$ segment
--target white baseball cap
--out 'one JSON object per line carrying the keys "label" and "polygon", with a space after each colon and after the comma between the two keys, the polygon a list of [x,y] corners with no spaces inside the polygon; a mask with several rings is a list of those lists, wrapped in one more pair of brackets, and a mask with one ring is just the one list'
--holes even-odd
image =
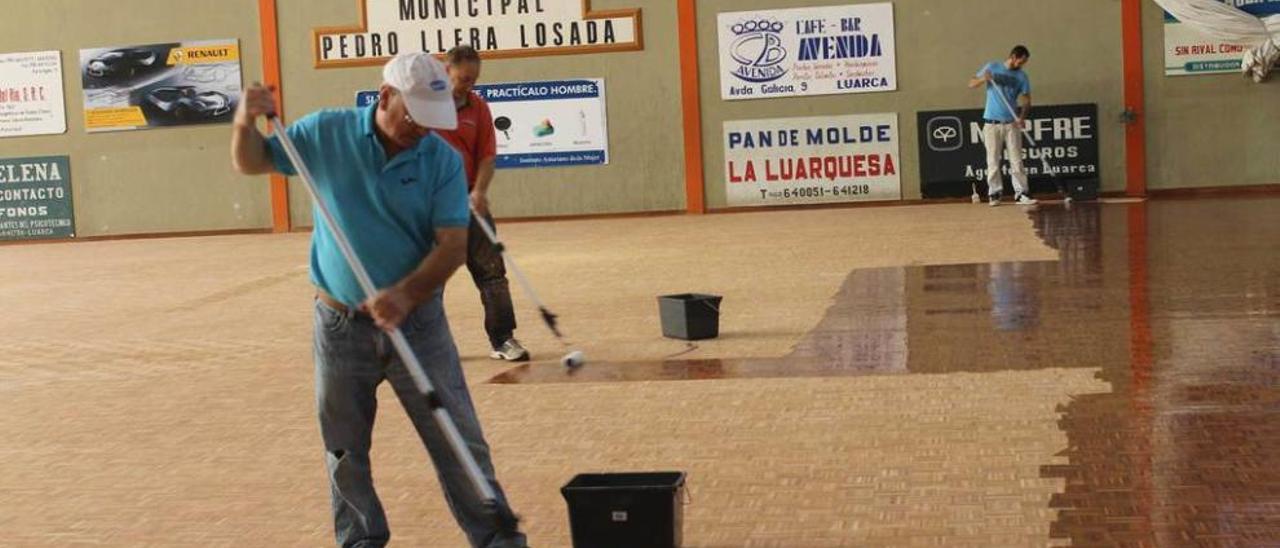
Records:
{"label": "white baseball cap", "polygon": [[398,55],[389,60],[384,67],[383,76],[384,81],[399,91],[414,122],[421,126],[436,129],[452,130],[457,128],[456,106],[453,98],[451,82],[444,64],[427,53],[418,52]]}

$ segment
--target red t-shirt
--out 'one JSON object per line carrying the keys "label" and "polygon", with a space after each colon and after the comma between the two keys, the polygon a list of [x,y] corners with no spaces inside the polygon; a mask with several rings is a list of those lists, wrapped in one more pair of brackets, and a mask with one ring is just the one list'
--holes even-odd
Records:
{"label": "red t-shirt", "polygon": [[491,112],[486,101],[473,91],[466,106],[457,111],[458,127],[454,130],[434,130],[461,154],[466,171],[469,188],[474,188],[480,161],[496,156],[496,137]]}

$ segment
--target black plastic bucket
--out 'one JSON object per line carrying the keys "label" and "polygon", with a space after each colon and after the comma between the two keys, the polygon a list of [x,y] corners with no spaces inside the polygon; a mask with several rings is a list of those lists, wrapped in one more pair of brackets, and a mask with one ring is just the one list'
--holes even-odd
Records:
{"label": "black plastic bucket", "polygon": [[682,540],[683,500],[685,477],[684,472],[646,472],[641,473],[579,474],[560,490],[568,506],[574,548],[680,548]]}

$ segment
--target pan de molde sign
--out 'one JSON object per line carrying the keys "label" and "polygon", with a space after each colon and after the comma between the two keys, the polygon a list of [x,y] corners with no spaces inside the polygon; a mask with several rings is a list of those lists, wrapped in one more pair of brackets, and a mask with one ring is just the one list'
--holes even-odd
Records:
{"label": "pan de molde sign", "polygon": [[471,45],[487,57],[512,57],[636,50],[643,49],[640,9],[591,10],[591,0],[357,0],[362,22],[358,26],[321,28],[313,30],[314,57],[318,68],[382,64],[387,59],[401,53],[422,52],[441,54],[458,45]]}

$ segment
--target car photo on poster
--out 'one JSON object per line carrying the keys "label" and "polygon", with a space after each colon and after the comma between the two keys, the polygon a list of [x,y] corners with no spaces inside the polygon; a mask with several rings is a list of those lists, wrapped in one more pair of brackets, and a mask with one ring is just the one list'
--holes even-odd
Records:
{"label": "car photo on poster", "polygon": [[169,51],[178,44],[164,44],[164,45],[106,50],[92,55],[84,65],[85,87],[95,88],[121,85],[142,77],[152,75],[172,69],[166,62]]}
{"label": "car photo on poster", "polygon": [[186,124],[207,121],[216,121],[221,118],[229,117],[233,111],[236,103],[232,97],[219,91],[199,88],[195,86],[184,85],[180,86],[163,86],[154,88],[144,93],[143,111],[151,125],[166,125],[165,122]]}
{"label": "car photo on poster", "polygon": [[238,40],[226,39],[84,49],[80,51],[84,100],[85,126],[89,133],[231,122],[243,86]]}

